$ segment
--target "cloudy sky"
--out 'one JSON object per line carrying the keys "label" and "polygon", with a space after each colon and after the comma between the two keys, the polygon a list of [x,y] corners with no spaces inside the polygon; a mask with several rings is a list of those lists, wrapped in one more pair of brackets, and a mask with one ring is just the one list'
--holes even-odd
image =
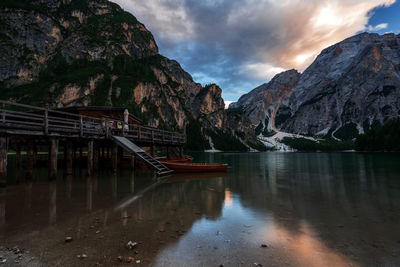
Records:
{"label": "cloudy sky", "polygon": [[293,68],[303,71],[324,48],[362,31],[378,32],[382,34],[386,32],[400,33],[400,3],[393,0],[198,0],[113,0],[138,18],[153,33],[162,54],[181,63],[184,69],[190,73],[196,81],[203,84],[216,83],[223,89],[224,101],[235,101],[243,94],[272,78],[276,74],[284,70]]}

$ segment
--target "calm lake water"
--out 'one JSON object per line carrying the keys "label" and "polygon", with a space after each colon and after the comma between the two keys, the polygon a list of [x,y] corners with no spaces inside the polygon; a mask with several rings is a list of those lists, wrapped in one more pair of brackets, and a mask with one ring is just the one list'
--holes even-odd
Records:
{"label": "calm lake water", "polygon": [[[17,247],[24,250],[26,258],[24,265],[65,266],[92,266],[96,264],[103,266],[128,265],[116,258],[121,256],[123,261],[129,257],[135,258],[132,265],[177,266],[254,266],[258,264],[265,266],[400,266],[400,154],[323,153],[201,153],[193,154],[196,161],[225,162],[231,166],[226,174],[206,174],[176,175],[159,180],[149,171],[121,171],[116,175],[105,171],[94,177],[88,178],[85,170],[76,169],[73,176],[64,177],[61,168],[57,181],[48,183],[46,169],[36,169],[35,181],[23,181],[24,173],[16,171],[12,155],[10,159],[9,178],[11,185],[4,189],[0,189],[0,247]],[[138,242],[137,246],[131,250],[126,249],[127,241]],[[74,239],[67,243],[63,240],[69,235]],[[8,261],[9,265],[22,266],[14,262]],[[88,256],[84,259],[76,257],[83,254]]]}

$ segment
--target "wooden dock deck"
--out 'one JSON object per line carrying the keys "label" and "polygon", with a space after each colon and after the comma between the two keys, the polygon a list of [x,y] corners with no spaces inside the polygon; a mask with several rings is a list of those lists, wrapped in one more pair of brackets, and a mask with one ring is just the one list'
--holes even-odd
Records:
{"label": "wooden dock deck", "polygon": [[[182,148],[186,141],[186,136],[182,133],[167,131],[138,124],[131,124],[123,117],[119,120],[105,116],[101,117],[86,116],[54,109],[38,107],[1,100],[0,102],[0,185],[5,180],[7,168],[7,154],[10,143],[17,147],[17,157],[21,155],[19,149],[22,145],[27,147],[28,160],[35,151],[34,146],[38,144],[50,144],[49,155],[49,176],[54,177],[57,171],[57,163],[58,147],[60,142],[64,144],[66,155],[67,169],[73,153],[73,148],[79,146],[82,152],[82,146],[87,147],[88,155],[88,171],[90,175],[98,164],[99,149],[104,148],[112,148],[112,160],[115,171],[118,158],[123,153],[117,149],[119,145],[129,152],[129,148],[122,146],[120,142],[116,142],[115,136],[122,137],[140,147],[150,147],[150,154],[154,157],[154,147],[166,147],[168,152],[172,148],[179,148],[179,153],[183,154]],[[135,151],[130,151],[135,155]]]}

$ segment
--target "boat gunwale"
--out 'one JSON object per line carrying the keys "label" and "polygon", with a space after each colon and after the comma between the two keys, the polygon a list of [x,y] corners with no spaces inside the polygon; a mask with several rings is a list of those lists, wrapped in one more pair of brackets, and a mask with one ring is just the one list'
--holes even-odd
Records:
{"label": "boat gunwale", "polygon": [[203,167],[207,166],[214,167],[219,167],[228,166],[228,164],[224,163],[195,163],[191,162],[186,163],[174,162],[166,162],[163,164],[168,164],[182,166],[194,166]]}

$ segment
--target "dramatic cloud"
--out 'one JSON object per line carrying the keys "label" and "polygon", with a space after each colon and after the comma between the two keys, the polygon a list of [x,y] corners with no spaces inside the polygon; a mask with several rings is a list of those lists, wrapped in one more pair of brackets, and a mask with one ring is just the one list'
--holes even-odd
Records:
{"label": "dramatic cloud", "polygon": [[225,99],[235,100],[240,92],[249,90],[273,77],[277,73],[285,69],[295,68],[302,72],[312,62],[322,49],[364,30],[377,31],[388,27],[385,23],[374,26],[367,25],[373,8],[392,5],[396,0],[231,0],[116,0],[112,0],[132,13],[152,31],[159,45],[161,53],[177,60],[201,83],[216,82],[223,88]]}

